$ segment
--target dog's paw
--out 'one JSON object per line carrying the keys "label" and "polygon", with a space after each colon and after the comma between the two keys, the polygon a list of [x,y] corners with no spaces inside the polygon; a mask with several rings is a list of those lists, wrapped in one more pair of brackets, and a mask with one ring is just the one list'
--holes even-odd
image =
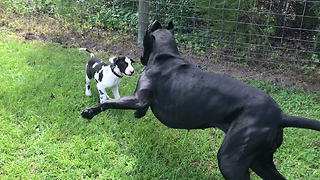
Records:
{"label": "dog's paw", "polygon": [[136,110],[134,114],[134,117],[137,118],[141,118],[146,115],[146,112],[144,111],[140,111]]}
{"label": "dog's paw", "polygon": [[86,109],[82,111],[81,116],[86,119],[90,120],[96,115],[92,112],[94,111],[90,108],[88,109]]}

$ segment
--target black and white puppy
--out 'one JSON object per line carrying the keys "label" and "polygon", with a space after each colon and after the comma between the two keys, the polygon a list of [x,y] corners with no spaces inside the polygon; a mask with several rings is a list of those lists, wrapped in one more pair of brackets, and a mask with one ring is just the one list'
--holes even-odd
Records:
{"label": "black and white puppy", "polygon": [[98,90],[100,95],[100,103],[104,103],[107,99],[111,99],[107,94],[105,89],[110,87],[116,100],[120,98],[118,89],[118,85],[119,85],[123,76],[130,76],[134,73],[134,69],[131,64],[135,62],[131,58],[127,57],[122,57],[116,56],[109,59],[110,65],[106,64],[102,59],[95,57],[93,53],[86,48],[81,48],[78,50],[84,50],[90,53],[91,57],[86,66],[86,81],[85,85],[86,91],[85,93],[87,97],[92,95],[90,87],[90,82],[92,78],[96,81]]}

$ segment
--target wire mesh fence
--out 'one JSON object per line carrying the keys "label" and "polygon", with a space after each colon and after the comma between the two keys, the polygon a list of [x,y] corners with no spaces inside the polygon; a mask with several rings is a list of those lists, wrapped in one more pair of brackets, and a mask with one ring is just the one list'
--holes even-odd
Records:
{"label": "wire mesh fence", "polygon": [[297,66],[304,68],[319,69],[320,49],[320,1],[307,1],[303,0],[287,1],[276,1],[256,0],[240,1],[220,0],[216,1],[206,0],[179,0],[175,1],[150,1],[150,19],[157,19],[163,21],[168,21],[172,18],[176,25],[176,34],[178,42],[181,47],[190,48],[195,51],[219,59],[243,62],[253,64],[264,64],[270,66]]}
{"label": "wire mesh fence", "polygon": [[128,34],[137,38],[143,34],[146,26],[154,20],[158,20],[166,25],[172,19],[175,26],[175,34],[178,45],[182,48],[210,57],[214,60],[233,61],[250,64],[257,64],[273,67],[297,67],[320,71],[320,1],[304,0],[240,0],[236,1],[226,0],[115,0],[80,0],[76,1],[70,0],[7,0],[6,3],[15,3],[27,12],[47,14],[53,17],[62,17],[75,22],[81,23],[82,29],[89,31],[93,27],[104,28]]}

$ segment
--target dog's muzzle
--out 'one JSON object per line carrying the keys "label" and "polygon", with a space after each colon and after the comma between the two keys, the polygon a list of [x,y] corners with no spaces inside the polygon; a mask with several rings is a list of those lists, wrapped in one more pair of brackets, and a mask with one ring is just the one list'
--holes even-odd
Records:
{"label": "dog's muzzle", "polygon": [[135,72],[134,69],[130,69],[129,71],[128,69],[129,73],[126,71],[124,74],[127,76],[132,76],[134,73]]}

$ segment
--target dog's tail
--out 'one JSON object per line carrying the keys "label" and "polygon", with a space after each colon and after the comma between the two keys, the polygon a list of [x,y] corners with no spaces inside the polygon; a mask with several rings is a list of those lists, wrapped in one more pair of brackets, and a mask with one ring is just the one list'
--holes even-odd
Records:
{"label": "dog's tail", "polygon": [[293,127],[309,129],[320,131],[320,121],[315,120],[306,118],[299,117],[283,114],[282,121],[282,127]]}
{"label": "dog's tail", "polygon": [[83,50],[88,52],[89,53],[90,53],[91,58],[94,57],[94,54],[86,48],[79,48],[79,50]]}

